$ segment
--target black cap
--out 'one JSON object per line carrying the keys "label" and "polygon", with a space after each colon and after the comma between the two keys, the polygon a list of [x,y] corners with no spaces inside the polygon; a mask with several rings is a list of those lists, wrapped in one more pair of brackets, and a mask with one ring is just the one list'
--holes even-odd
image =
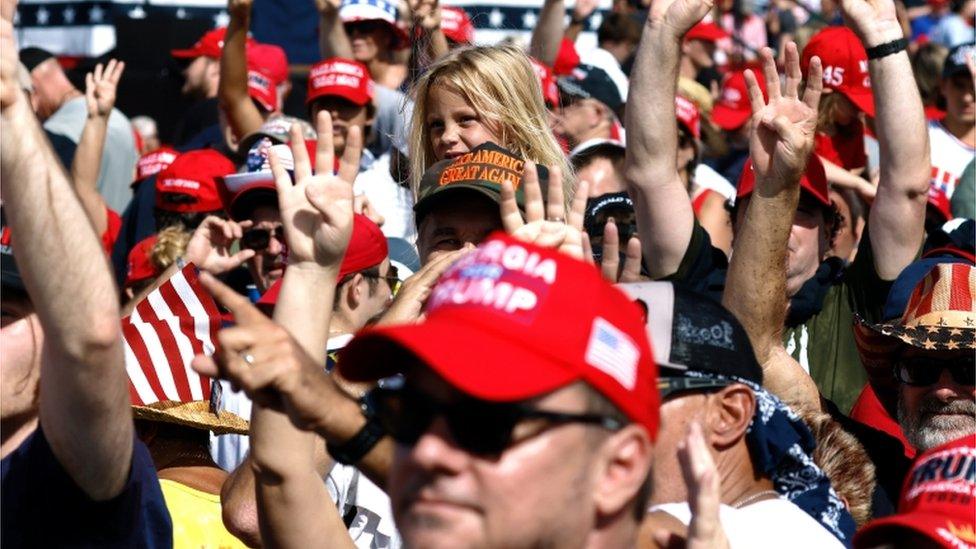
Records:
{"label": "black cap", "polygon": [[[497,203],[501,201],[501,184],[506,180],[512,181],[516,194],[516,199],[520,208],[524,205],[524,191],[521,184],[524,170],[524,158],[492,142],[487,142],[456,158],[443,160],[431,166],[424,174],[419,185],[418,196],[414,209],[418,225],[422,217],[427,214],[434,203],[445,196],[461,190],[473,191],[481,194]],[[540,185],[544,186],[548,179],[548,168],[537,164],[537,169]]]}
{"label": "black cap", "polygon": [[11,288],[23,291],[25,288],[14,258],[14,253],[11,244],[11,233],[10,228],[6,220],[4,208],[0,208],[0,282],[3,288]]}
{"label": "black cap", "polygon": [[734,316],[720,304],[703,295],[669,282],[620,283],[619,288],[636,300],[647,310],[647,329],[661,377],[680,376],[689,371],[700,374],[734,377],[762,385],[763,374],[745,330]]}
{"label": "black cap", "polygon": [[43,49],[35,47],[28,47],[20,50],[19,54],[19,58],[29,72],[31,71],[40,64],[47,60],[55,57],[53,54]]}
{"label": "black cap", "polygon": [[594,99],[604,104],[616,113],[623,105],[623,100],[617,87],[606,71],[600,68],[591,65],[581,64],[572,70],[571,74],[557,79],[557,85],[562,95],[574,98],[589,99]]}
{"label": "black cap", "polygon": [[951,49],[944,62],[942,77],[945,79],[964,72],[968,74],[970,70],[966,59],[972,59],[976,54],[976,46],[972,43],[958,45]]}
{"label": "black cap", "polygon": [[598,263],[602,258],[602,241],[605,225],[609,218],[613,218],[618,230],[621,258],[623,258],[627,243],[631,237],[637,233],[636,216],[633,202],[626,190],[615,193],[609,193],[588,199],[584,216],[584,228],[590,239],[594,258]]}

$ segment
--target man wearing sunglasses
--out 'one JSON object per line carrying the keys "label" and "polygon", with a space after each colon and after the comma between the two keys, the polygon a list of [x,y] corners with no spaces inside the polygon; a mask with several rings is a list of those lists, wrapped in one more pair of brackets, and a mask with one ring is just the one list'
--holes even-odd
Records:
{"label": "man wearing sunglasses", "polygon": [[[829,481],[816,466],[802,467],[803,475],[794,474],[798,461],[785,450],[802,451],[808,456],[813,450],[813,438],[797,417],[791,420],[785,406],[761,388],[764,376],[745,330],[732,314],[716,302],[687,289],[664,282],[622,284],[620,288],[647,307],[647,328],[659,369],[658,387],[661,399],[661,427],[655,448],[652,475],[653,492],[645,532],[660,526],[670,529],[676,518],[686,527],[690,520],[689,495],[682,474],[676,451],[692,423],[698,423],[713,454],[720,477],[720,520],[733,547],[770,546],[771,539],[799,547],[841,547],[840,542],[828,523],[820,521],[822,513],[831,509],[841,529],[847,525],[852,535],[854,523],[840,501],[830,490]],[[776,491],[776,485],[790,485],[789,497]],[[798,497],[805,500],[803,504],[793,502]]]}

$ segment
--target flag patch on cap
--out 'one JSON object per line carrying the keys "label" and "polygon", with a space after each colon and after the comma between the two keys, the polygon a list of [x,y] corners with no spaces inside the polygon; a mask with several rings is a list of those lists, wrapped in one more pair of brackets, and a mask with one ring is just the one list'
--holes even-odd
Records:
{"label": "flag patch on cap", "polygon": [[632,340],[623,332],[601,317],[595,317],[587,346],[585,358],[586,362],[608,375],[629,390],[633,390],[636,384],[637,366],[640,354],[639,350]]}

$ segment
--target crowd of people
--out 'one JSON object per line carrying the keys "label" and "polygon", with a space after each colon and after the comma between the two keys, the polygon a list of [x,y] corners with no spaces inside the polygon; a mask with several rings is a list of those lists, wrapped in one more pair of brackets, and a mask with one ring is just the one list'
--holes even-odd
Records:
{"label": "crowd of people", "polygon": [[[976,548],[976,3],[972,0],[720,0],[617,1],[602,15],[595,0],[544,0],[528,43],[475,44],[475,27],[465,10],[430,0],[317,0],[321,60],[309,68],[290,65],[285,49],[250,37],[252,0],[228,0],[229,23],[170,53],[183,70],[183,94],[194,102],[167,136],[148,115],[114,108],[126,63],[102,58],[78,87],[57,55],[16,41],[12,1],[0,13],[0,256],[2,260],[0,545],[12,547],[689,547]],[[295,83],[307,79],[306,112],[282,112]],[[583,48],[578,36],[599,15],[596,48]]]}

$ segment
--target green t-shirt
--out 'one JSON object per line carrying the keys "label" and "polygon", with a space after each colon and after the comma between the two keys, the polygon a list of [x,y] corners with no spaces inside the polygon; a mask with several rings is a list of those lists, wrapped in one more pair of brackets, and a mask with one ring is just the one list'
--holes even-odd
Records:
{"label": "green t-shirt", "polygon": [[[843,272],[826,292],[820,310],[801,325],[784,330],[784,343],[788,351],[811,375],[823,396],[832,401],[845,413],[849,412],[867,381],[867,375],[860,361],[853,335],[853,324],[855,312],[871,322],[880,321],[884,304],[892,282],[881,280],[876,271],[868,231],[864,230],[856,259]],[[706,232],[696,221],[692,238],[678,271],[667,278],[720,300],[728,265],[724,255],[712,246]]]}

